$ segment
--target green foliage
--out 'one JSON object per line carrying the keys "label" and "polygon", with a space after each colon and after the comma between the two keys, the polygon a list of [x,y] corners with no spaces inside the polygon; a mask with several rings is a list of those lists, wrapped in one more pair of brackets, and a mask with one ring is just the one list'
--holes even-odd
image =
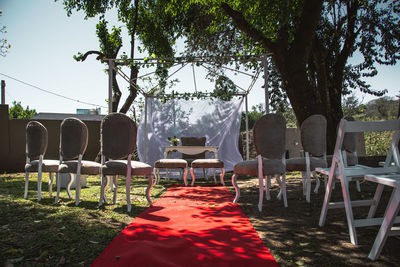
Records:
{"label": "green foliage", "polygon": [[[255,106],[252,106],[251,111],[248,112],[248,126],[249,130],[253,129],[255,122],[264,115],[265,115],[265,108],[263,104],[259,104]],[[246,131],[246,119],[245,114],[246,113],[242,112],[241,123],[241,127],[240,131]]]}
{"label": "green foliage", "polygon": [[[343,99],[343,110],[344,116],[352,116],[358,121],[392,120],[397,118],[399,102],[390,97],[383,97],[372,100],[365,104],[360,104],[353,94]],[[380,155],[386,155],[392,139],[393,132],[387,131],[381,132],[368,132],[364,133],[366,154],[369,156]]]}
{"label": "green foliage", "polygon": [[[11,45],[6,38],[0,38],[0,55],[4,57],[5,57],[8,52],[8,51],[11,47]],[[3,34],[7,33],[6,26],[1,26],[0,24],[0,33]],[[0,15],[1,17],[3,13],[1,9],[0,11]]]}
{"label": "green foliage", "polygon": [[364,133],[365,143],[366,154],[369,156],[381,155],[385,155],[388,153],[388,149],[390,146],[392,140],[393,132],[391,131],[385,131],[381,132],[368,132]]}
{"label": "green foliage", "polygon": [[29,119],[35,116],[37,113],[35,109],[29,109],[29,106],[26,107],[26,109],[24,109],[20,102],[13,101],[13,106],[9,108],[9,118],[12,119]]}
{"label": "green foliage", "polygon": [[398,100],[394,100],[394,98],[389,97],[385,96],[387,97],[382,97],[371,101],[367,103],[366,108],[367,111],[366,114],[367,117],[373,119],[382,119],[387,120],[396,119],[398,115],[399,104]]}

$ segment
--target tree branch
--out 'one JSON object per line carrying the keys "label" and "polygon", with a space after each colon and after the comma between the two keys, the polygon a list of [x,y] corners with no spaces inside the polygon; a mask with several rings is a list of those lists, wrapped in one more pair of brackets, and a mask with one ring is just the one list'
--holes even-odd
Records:
{"label": "tree branch", "polygon": [[[347,6],[347,16],[348,20],[347,25],[344,44],[342,50],[338,56],[336,62],[334,66],[334,74],[338,74],[343,76],[343,70],[350,55],[353,49],[356,38],[359,33],[361,28],[356,31],[356,26],[357,12],[359,8],[359,1],[351,1],[351,3],[349,2]],[[333,80],[340,81],[343,79],[337,79],[338,77]]]}
{"label": "tree branch", "polygon": [[80,57],[77,59],[80,61],[85,61],[88,56],[94,54],[99,55],[95,58],[98,60],[102,60],[101,59],[105,58],[105,56],[102,52],[93,50],[89,51],[88,51]]}
{"label": "tree branch", "polygon": [[295,55],[303,55],[304,62],[306,62],[312,47],[312,43],[314,36],[321,14],[323,4],[324,0],[305,0],[304,4],[298,27],[296,32],[295,32],[292,50],[290,54]]}
{"label": "tree branch", "polygon": [[238,27],[241,30],[254,40],[263,44],[266,48],[272,52],[276,51],[277,48],[275,44],[270,40],[266,38],[265,37],[261,32],[256,29],[250,24],[247,21],[244,17],[242,13],[234,10],[226,3],[222,1],[221,6],[222,10],[230,17],[231,17]]}

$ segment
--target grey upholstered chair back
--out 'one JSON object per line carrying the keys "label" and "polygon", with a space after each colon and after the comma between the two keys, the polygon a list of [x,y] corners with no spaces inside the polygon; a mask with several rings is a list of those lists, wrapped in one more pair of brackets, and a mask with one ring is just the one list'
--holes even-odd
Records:
{"label": "grey upholstered chair back", "polygon": [[102,155],[112,160],[121,159],[126,157],[134,152],[136,146],[136,142],[137,128],[135,122],[130,118],[126,115],[121,113],[111,113],[105,117],[102,121],[101,126],[101,147]]}
{"label": "grey upholstered chair back", "polygon": [[[342,145],[342,149],[350,153],[353,153],[357,151],[357,133],[347,132],[344,136]],[[346,117],[345,120],[350,121],[354,121],[354,118],[349,116],[350,117]]]}
{"label": "grey upholstered chair back", "polygon": [[65,118],[61,124],[60,137],[60,154],[63,158],[63,160],[72,160],[78,158],[79,155],[84,153],[86,149],[88,141],[88,130],[86,124],[80,120],[76,118]]}
{"label": "grey upholstered chair back", "polygon": [[36,121],[32,121],[27,124],[26,129],[26,152],[27,156],[30,160],[34,160],[38,159],[41,154],[45,154],[47,148],[48,140],[48,132],[46,128],[40,123]]}
{"label": "grey upholstered chair back", "polygon": [[303,122],[301,126],[301,140],[302,146],[305,152],[308,152],[314,156],[318,157],[323,156],[326,152],[326,134],[327,122],[325,117],[322,115],[315,114],[317,115],[312,115],[305,120]]}
{"label": "grey upholstered chair back", "polygon": [[254,126],[253,131],[253,135],[254,143],[257,154],[261,154],[261,156],[266,158],[273,159],[281,159],[284,154],[286,150],[285,144],[286,134],[286,120],[282,115],[278,114],[267,114],[262,117],[258,119]]}
{"label": "grey upholstered chair back", "polygon": [[[206,137],[181,137],[181,142],[182,146],[205,146],[206,142]],[[182,153],[182,159],[205,159],[205,152],[202,153],[193,155],[189,155]]]}

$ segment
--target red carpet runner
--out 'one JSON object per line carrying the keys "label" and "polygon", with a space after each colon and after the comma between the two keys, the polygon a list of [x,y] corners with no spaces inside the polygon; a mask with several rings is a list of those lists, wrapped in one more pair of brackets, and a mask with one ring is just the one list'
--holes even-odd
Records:
{"label": "red carpet runner", "polygon": [[157,202],[137,216],[132,223],[119,234],[94,262],[92,266],[180,266],[245,266],[249,267],[260,266],[279,266],[254,229],[240,207],[231,203],[233,198],[231,194],[225,186],[203,187],[198,187],[171,187]]}

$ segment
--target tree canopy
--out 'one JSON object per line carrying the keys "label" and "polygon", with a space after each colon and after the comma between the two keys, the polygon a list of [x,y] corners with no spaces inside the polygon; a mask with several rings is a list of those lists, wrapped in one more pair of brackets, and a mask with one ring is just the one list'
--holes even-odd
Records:
{"label": "tree canopy", "polygon": [[[0,38],[0,55],[4,57],[5,57],[8,51],[11,47],[11,45],[6,38]],[[6,34],[7,32],[6,26],[0,24],[0,33],[2,34]],[[3,13],[1,9],[0,11],[0,15],[1,17]]]}
{"label": "tree canopy", "polygon": [[[187,38],[188,52],[200,55],[251,54],[268,54],[271,59],[270,75],[275,77],[275,87],[270,88],[270,98],[283,98],[287,95],[299,124],[311,114],[322,114],[328,119],[328,151],[332,151],[335,141],[337,124],[342,116],[341,98],[355,89],[379,96],[383,95],[386,91],[372,88],[363,79],[377,75],[376,64],[395,65],[400,56],[400,31],[399,27],[400,1],[372,0],[367,1],[355,0],[309,0],[305,1],[297,0],[276,1],[272,0],[249,0],[245,1],[229,0],[198,1],[178,0],[171,2],[170,8],[166,9],[172,16],[177,15],[184,19],[180,21],[183,35]],[[349,59],[356,54],[360,56],[360,64],[350,65]]]}
{"label": "tree canopy", "polygon": [[[130,53],[129,58],[135,58],[135,48],[138,44],[139,51],[145,51],[158,57],[170,57],[174,55],[173,45],[175,43],[178,31],[173,27],[176,23],[164,13],[157,1],[121,0],[62,0],[68,15],[71,15],[73,11],[83,11],[87,17],[98,17],[99,21],[96,28],[96,33],[99,39],[100,50],[91,50],[84,53],[78,53],[75,59],[79,61],[83,61],[91,54],[97,55],[97,59],[107,64],[106,59],[116,59],[122,45],[121,28],[113,27],[109,30],[105,17],[106,13],[115,8],[118,14],[118,20],[125,25],[130,37]],[[129,66],[130,68],[130,78],[129,95],[119,112],[126,113],[130,108],[138,93],[138,88],[137,79],[140,66],[135,65],[132,61]],[[116,71],[113,69],[113,88],[112,111],[116,113],[121,97],[121,93],[116,78]],[[161,65],[157,72],[159,79],[163,80],[166,74]],[[128,55],[123,54],[119,57],[128,59]],[[119,67],[117,62],[115,67]]]}

